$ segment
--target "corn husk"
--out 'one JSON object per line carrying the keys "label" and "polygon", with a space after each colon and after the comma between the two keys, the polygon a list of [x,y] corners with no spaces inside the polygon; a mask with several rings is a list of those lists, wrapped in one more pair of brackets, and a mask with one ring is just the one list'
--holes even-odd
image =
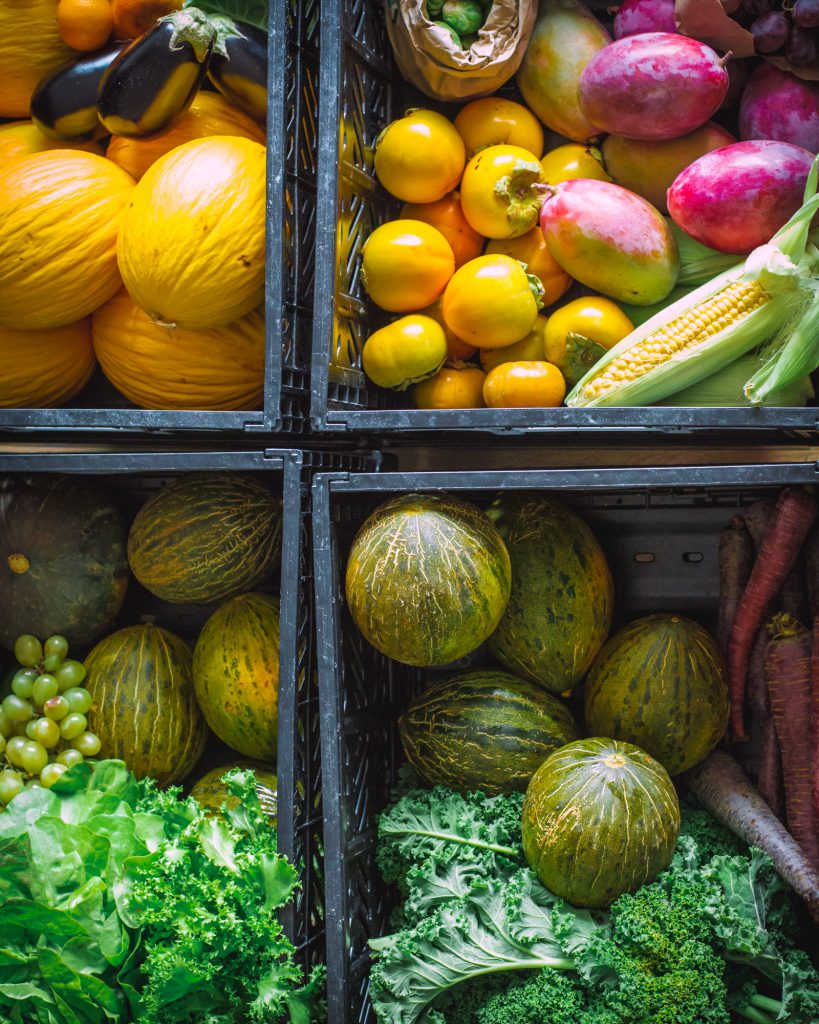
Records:
{"label": "corn husk", "polygon": [[743,259],[735,254],[726,254],[709,248],[698,242],[684,231],[670,218],[666,218],[677,243],[680,260],[680,270],[677,281],[677,287],[689,287],[703,285],[719,274],[741,264]]}
{"label": "corn husk", "polygon": [[[748,383],[747,395],[754,404],[761,404],[765,397],[812,371],[819,362],[819,302],[816,298],[819,250],[808,242],[811,221],[819,209],[816,190],[819,161],[817,157],[810,174],[803,205],[769,243],[754,250],[742,264],[723,273],[636,328],[591,369],[566,398],[566,404],[573,407],[650,405],[681,391],[715,373],[742,356],[767,343],[764,392],[756,378]],[[765,294],[765,302],[697,343],[673,350],[660,362],[645,359],[645,347],[636,352],[632,361],[624,354],[678,318],[707,308],[707,303],[730,285],[751,285]],[[791,350],[798,347],[803,353],[799,364],[782,365],[779,357],[792,338]],[[604,371],[615,360],[617,383],[607,388],[598,387]],[[817,335],[804,340],[812,329]]]}
{"label": "corn husk", "polygon": [[[764,358],[756,352],[739,358],[719,371],[678,393],[660,400],[656,405],[683,407],[739,407],[752,405],[743,392],[748,379],[762,368],[765,362]],[[814,396],[814,390],[809,376],[803,376],[780,390],[771,393],[766,401],[766,406],[783,407],[804,407]]]}

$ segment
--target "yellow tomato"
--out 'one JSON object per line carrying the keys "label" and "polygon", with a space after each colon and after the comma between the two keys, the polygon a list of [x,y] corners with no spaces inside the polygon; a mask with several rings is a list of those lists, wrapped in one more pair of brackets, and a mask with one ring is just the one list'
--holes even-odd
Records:
{"label": "yellow tomato", "polygon": [[428,203],[437,201],[456,188],[463,171],[466,156],[463,140],[453,124],[442,115],[433,111],[418,109],[389,124],[377,139],[374,161],[376,174],[380,182],[391,194],[405,202],[416,203]]}
{"label": "yellow tomato", "polygon": [[536,186],[541,182],[541,167],[536,157],[531,152],[517,146],[495,145],[480,151],[467,164],[461,183],[461,204],[465,218],[474,230],[485,237],[498,239],[515,237],[524,234],[537,223],[542,197]]}
{"label": "yellow tomato", "polygon": [[459,194],[454,192],[433,203],[413,204],[405,204],[400,214],[401,218],[418,220],[431,225],[441,232],[450,244],[454,254],[456,268],[481,254],[485,240],[467,222],[462,211]]}
{"label": "yellow tomato", "polygon": [[485,404],[490,408],[555,407],[562,403],[566,390],[565,381],[558,367],[544,361],[503,362],[488,373],[483,385],[483,396]]}
{"label": "yellow tomato", "polygon": [[538,278],[544,288],[543,304],[548,307],[562,297],[572,284],[572,279],[557,263],[547,247],[543,234],[538,225],[522,236],[509,239],[492,239],[486,249],[486,253],[501,253],[526,264],[528,273]]}
{"label": "yellow tomato", "polygon": [[8,161],[53,149],[68,149],[92,152],[102,156],[103,152],[99,144],[93,141],[76,143],[54,140],[44,135],[32,121],[16,121],[0,125],[0,166],[4,166]]}
{"label": "yellow tomato", "polygon": [[544,357],[544,330],[548,317],[539,313],[530,332],[522,339],[509,346],[499,349],[481,349],[479,355],[481,366],[486,373],[503,363],[526,361],[542,361]]}
{"label": "yellow tomato", "polygon": [[565,144],[545,154],[540,161],[543,174],[542,180],[550,184],[554,184],[573,179],[582,178],[608,181],[612,180],[606,171],[603,162],[602,155],[598,149],[580,144]]}
{"label": "yellow tomato", "polygon": [[474,365],[461,368],[444,367],[437,374],[412,387],[412,393],[416,406],[420,409],[450,409],[479,408],[484,406],[482,391],[485,375],[481,369]]}
{"label": "yellow tomato", "polygon": [[462,137],[469,157],[485,147],[504,143],[522,148],[538,156],[543,153],[544,133],[542,125],[529,109],[513,101],[496,96],[491,96],[472,101],[464,106],[455,117],[454,124]]}
{"label": "yellow tomato", "polygon": [[451,246],[439,231],[424,222],[407,219],[388,222],[375,229],[364,244],[362,252],[362,279],[370,298],[382,308],[392,312],[413,312],[428,306],[440,296],[454,272],[454,257]]}
{"label": "yellow tomato", "polygon": [[440,325],[430,318],[422,315],[410,315],[397,320],[369,336],[362,351],[362,364],[367,377],[379,386],[403,391],[409,386],[437,372],[446,358],[447,350],[445,335]]}
{"label": "yellow tomato", "polygon": [[485,255],[471,261],[455,272],[444,293],[442,306],[445,323],[459,338],[479,348],[500,348],[510,345],[526,336],[535,323],[538,307],[529,279],[517,261],[502,255]]}
{"label": "yellow tomato", "polygon": [[423,315],[431,318],[439,324],[443,330],[446,338],[447,356],[447,361],[451,363],[458,363],[469,359],[477,351],[475,347],[468,344],[460,339],[449,329],[443,317],[442,301],[440,297],[435,303],[420,311]]}
{"label": "yellow tomato", "polygon": [[634,329],[631,321],[615,303],[603,297],[592,296],[578,299],[568,303],[556,311],[548,318],[544,333],[544,350],[546,359],[561,369],[569,384],[575,384],[604,353],[618,343]]}

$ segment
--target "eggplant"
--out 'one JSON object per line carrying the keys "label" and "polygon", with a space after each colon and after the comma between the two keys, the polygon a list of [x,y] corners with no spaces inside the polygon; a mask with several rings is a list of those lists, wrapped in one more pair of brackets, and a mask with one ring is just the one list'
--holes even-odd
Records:
{"label": "eggplant", "polygon": [[126,44],[120,43],[94,52],[61,66],[41,80],[32,96],[30,110],[31,119],[43,134],[55,140],[80,142],[91,139],[100,127],[96,103],[99,85],[106,71]]}
{"label": "eggplant", "polygon": [[204,80],[212,54],[216,31],[210,19],[195,7],[165,15],[152,29],[129,44],[107,70],[100,84],[97,100],[98,115],[105,128],[114,135],[132,138],[144,138],[166,132],[186,113]]}
{"label": "eggplant", "polygon": [[267,110],[267,68],[268,46],[267,34],[255,26],[239,22],[230,22],[226,19],[217,19],[230,25],[227,32],[220,31],[219,42],[211,60],[207,78],[234,105],[256,119],[265,122]]}

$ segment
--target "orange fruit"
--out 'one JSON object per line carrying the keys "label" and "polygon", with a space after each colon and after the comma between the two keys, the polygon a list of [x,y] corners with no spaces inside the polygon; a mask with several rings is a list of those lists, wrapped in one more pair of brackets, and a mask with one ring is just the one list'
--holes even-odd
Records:
{"label": "orange fruit", "polygon": [[57,11],[57,24],[60,35],[64,42],[74,50],[85,52],[100,49],[109,41],[113,27],[113,16],[110,0],[59,0]]}
{"label": "orange fruit", "polygon": [[182,8],[184,0],[112,0],[111,5],[115,38],[119,40],[128,40],[136,38],[153,28],[158,19],[172,12]]}

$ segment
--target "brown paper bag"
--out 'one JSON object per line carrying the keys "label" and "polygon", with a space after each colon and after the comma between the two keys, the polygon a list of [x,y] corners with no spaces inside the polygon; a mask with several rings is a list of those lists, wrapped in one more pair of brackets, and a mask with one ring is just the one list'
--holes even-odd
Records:
{"label": "brown paper bag", "polygon": [[495,0],[477,40],[468,50],[458,49],[446,31],[426,17],[426,0],[385,0],[385,14],[389,36],[399,68],[404,78],[430,97],[444,101],[458,101],[485,96],[497,90],[516,73],[524,55],[537,13],[538,0]]}

